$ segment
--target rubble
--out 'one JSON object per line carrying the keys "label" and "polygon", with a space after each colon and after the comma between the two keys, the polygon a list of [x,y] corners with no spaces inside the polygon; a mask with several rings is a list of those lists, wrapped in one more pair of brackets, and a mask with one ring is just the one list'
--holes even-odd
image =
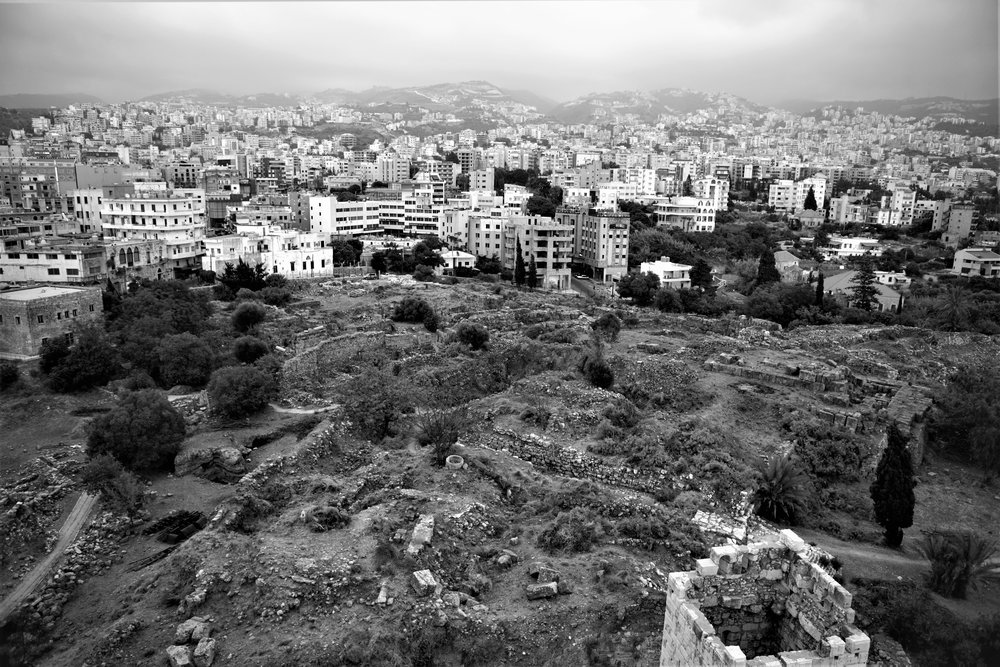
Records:
{"label": "rubble", "polygon": [[525,590],[528,600],[545,599],[555,597],[559,594],[558,584],[555,581],[543,584],[533,584],[526,586]]}
{"label": "rubble", "polygon": [[233,483],[239,480],[248,470],[247,463],[241,451],[234,447],[226,446],[182,451],[174,458],[175,475],[187,475],[192,474],[216,482]]}
{"label": "rubble", "polygon": [[412,573],[411,578],[411,586],[416,594],[421,597],[426,596],[433,592],[438,585],[437,581],[429,570],[420,570]]}
{"label": "rubble", "polygon": [[430,544],[434,533],[434,516],[431,514],[421,516],[413,531],[411,539],[407,549],[407,554],[414,556],[418,554],[426,545]]}
{"label": "rubble", "polygon": [[195,664],[192,661],[191,649],[187,646],[179,645],[171,645],[166,650],[168,660],[171,667],[191,667]]}

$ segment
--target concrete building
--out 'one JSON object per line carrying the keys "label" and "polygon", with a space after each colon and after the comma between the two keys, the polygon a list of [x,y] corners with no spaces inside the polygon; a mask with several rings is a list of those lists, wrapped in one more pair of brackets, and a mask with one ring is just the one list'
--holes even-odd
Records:
{"label": "concrete building", "polygon": [[[825,276],[824,281],[824,288],[825,294],[836,297],[845,302],[849,302],[853,295],[853,289],[856,284],[854,279],[858,272],[853,270],[837,274]],[[879,293],[876,299],[875,310],[879,311],[896,312],[902,309],[904,302],[904,298],[900,293],[881,283],[876,281],[875,286]]]}
{"label": "concrete building", "polygon": [[260,224],[242,224],[236,226],[236,234],[212,237],[205,240],[205,253],[202,259],[202,268],[221,274],[225,269],[226,263],[235,264],[241,259],[252,266],[261,263],[268,272],[277,273],[289,278],[305,278],[332,274],[333,256],[327,235],[284,229],[278,225]]}
{"label": "concrete building", "polygon": [[456,250],[450,250],[445,252],[441,253],[441,257],[444,262],[443,266],[436,267],[435,272],[439,274],[448,275],[454,275],[457,268],[470,270],[475,268],[476,260],[476,256],[467,252]]}
{"label": "concrete building", "polygon": [[919,200],[914,203],[914,212],[915,218],[922,213],[929,213],[932,217],[931,231],[942,229],[947,224],[947,215],[951,207],[951,199],[944,200]]}
{"label": "concrete building", "polygon": [[822,208],[826,195],[826,178],[821,174],[817,174],[812,177],[797,181],[786,179],[779,179],[770,185],[769,190],[768,205],[774,207],[778,211],[788,213],[799,211],[803,209],[810,188],[812,188],[818,208]]}
{"label": "concrete building", "polygon": [[993,278],[1000,277],[1000,255],[990,249],[979,247],[956,250],[951,272],[959,275],[972,276],[981,276]]}
{"label": "concrete building", "polygon": [[73,323],[100,320],[104,309],[100,287],[34,286],[0,292],[0,358],[15,359],[25,359],[37,356],[43,343],[49,339],[72,334]]}
{"label": "concrete building", "polygon": [[654,273],[660,280],[660,286],[672,289],[691,289],[690,271],[693,266],[671,262],[669,257],[665,256],[654,262],[643,262],[640,266],[640,273]]}
{"label": "concrete building", "polygon": [[503,267],[514,270],[517,253],[517,242],[520,241],[523,256],[526,266],[530,257],[534,256],[539,277],[540,287],[561,290],[569,289],[573,248],[574,229],[571,225],[561,224],[550,218],[539,216],[512,216],[503,230],[503,245],[501,257]]}
{"label": "concrete building", "polygon": [[831,236],[828,247],[819,249],[828,261],[832,261],[865,255],[880,256],[884,249],[878,240],[865,237],[849,237]]}
{"label": "concrete building", "polygon": [[728,210],[728,204],[730,184],[728,179],[723,179],[711,177],[707,178],[698,179],[693,182],[693,193],[696,198],[709,200],[716,211],[723,211]]}
{"label": "concrete building", "polygon": [[309,231],[315,234],[330,236],[348,236],[355,237],[367,235],[378,235],[382,233],[381,214],[383,202],[369,201],[338,201],[336,196],[310,196],[309,201]]}
{"label": "concrete building", "polygon": [[17,247],[7,248],[0,254],[0,282],[7,283],[37,282],[67,284],[85,284],[99,282],[106,274],[106,261],[104,244],[98,241],[76,237],[43,236],[27,239]]}
{"label": "concrete building", "polygon": [[179,195],[172,191],[140,193],[122,198],[106,198],[101,214],[104,242],[108,259],[117,268],[127,269],[130,274],[151,279],[166,279],[185,276],[187,272],[200,269],[206,225],[205,212],[195,197]]}
{"label": "concrete building", "polygon": [[659,198],[655,200],[657,226],[676,228],[686,232],[713,232],[715,227],[715,209],[711,201],[694,197],[679,196],[670,198]]}
{"label": "concrete building", "polygon": [[626,213],[602,211],[593,209],[574,209],[560,206],[555,215],[555,221],[561,224],[572,225],[574,229],[573,260],[591,267],[594,279],[603,282],[617,281],[628,272],[627,257],[628,259],[630,216]]}
{"label": "concrete building", "polygon": [[953,248],[957,248],[960,244],[972,235],[975,208],[970,205],[956,205],[951,207],[941,240],[946,245]]}

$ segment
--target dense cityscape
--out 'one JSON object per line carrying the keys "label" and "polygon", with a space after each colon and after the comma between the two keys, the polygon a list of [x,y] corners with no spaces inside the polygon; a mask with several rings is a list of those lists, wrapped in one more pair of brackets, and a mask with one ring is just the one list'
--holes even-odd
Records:
{"label": "dense cityscape", "polygon": [[[696,3],[304,3],[11,5],[0,9],[4,80],[0,100],[0,667],[83,665],[686,667],[978,666],[1000,665],[1000,189],[1000,96],[995,85],[996,3],[965,0],[946,12],[924,0],[759,5],[707,0]],[[497,44],[454,42],[488,19]],[[568,42],[532,39],[551,22]],[[935,48],[913,46],[933,27]]]}

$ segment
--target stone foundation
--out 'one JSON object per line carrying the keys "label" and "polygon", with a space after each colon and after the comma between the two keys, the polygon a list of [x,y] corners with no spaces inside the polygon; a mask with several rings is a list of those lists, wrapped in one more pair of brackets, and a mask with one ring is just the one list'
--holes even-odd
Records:
{"label": "stone foundation", "polygon": [[791,531],[783,530],[777,539],[745,545],[714,547],[709,558],[696,560],[696,570],[670,573],[659,666],[691,665],[777,667],[832,667],[836,665],[866,665],[870,639],[853,625],[852,595],[818,565],[808,561],[806,544]]}

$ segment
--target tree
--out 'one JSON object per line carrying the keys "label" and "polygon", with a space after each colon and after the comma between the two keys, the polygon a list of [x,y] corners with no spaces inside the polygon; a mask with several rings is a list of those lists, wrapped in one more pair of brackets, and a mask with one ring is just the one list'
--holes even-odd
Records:
{"label": "tree", "polygon": [[245,364],[252,364],[270,352],[269,346],[266,342],[255,336],[245,336],[236,340],[233,345],[233,354],[238,361]]}
{"label": "tree", "polygon": [[524,258],[519,237],[516,238],[516,252],[514,276],[514,283],[519,287],[523,286],[526,281],[526,272]]}
{"label": "tree", "polygon": [[529,289],[535,289],[539,284],[539,278],[534,254],[530,254],[526,272],[526,283]]}
{"label": "tree", "polygon": [[115,510],[123,513],[134,519],[143,505],[145,498],[145,487],[135,475],[124,468],[120,462],[109,454],[101,454],[89,459],[82,472],[82,478],[85,485],[89,490],[101,493],[105,501]]}
{"label": "tree", "polygon": [[381,371],[376,371],[354,379],[349,383],[343,403],[344,414],[351,423],[353,430],[360,435],[377,442],[393,434],[395,421],[412,402],[411,393],[403,390],[393,377]]}
{"label": "tree", "polygon": [[780,282],[781,275],[776,266],[775,261],[774,254],[771,250],[767,250],[760,255],[755,283],[755,288],[763,286],[768,284]]}
{"label": "tree", "polygon": [[690,174],[683,182],[683,196],[693,196],[693,189],[692,182]]}
{"label": "tree", "polygon": [[805,211],[806,210],[816,211],[818,208],[817,202],[814,190],[811,185],[805,198],[803,207]]}
{"label": "tree", "polygon": [[87,451],[91,457],[103,454],[111,455],[127,468],[138,471],[152,471],[172,468],[174,458],[179,451],[185,435],[184,419],[160,392],[151,389],[125,393],[111,411],[94,419],[88,427]]}
{"label": "tree", "polygon": [[185,332],[164,337],[158,346],[157,351],[160,361],[159,371],[162,384],[167,387],[178,385],[187,385],[195,387],[203,386],[209,378],[214,362],[214,352],[208,344],[193,334]]}
{"label": "tree", "polygon": [[435,277],[434,269],[430,266],[422,264],[418,264],[412,276],[416,281],[423,282],[433,281]]}
{"label": "tree", "polygon": [[556,210],[556,204],[546,197],[537,194],[531,196],[527,201],[526,206],[527,214],[533,216],[554,217]]}
{"label": "tree", "polygon": [[699,258],[693,266],[690,272],[690,279],[693,287],[700,287],[704,289],[708,289],[712,287],[712,270],[710,265],[703,259]]}
{"label": "tree", "polygon": [[372,255],[371,262],[371,268],[376,274],[378,276],[387,271],[387,267],[386,256],[384,252],[377,252]]}
{"label": "tree", "polygon": [[484,256],[477,256],[476,263],[476,267],[482,274],[499,274],[502,270],[502,264],[496,254],[488,258]]}
{"label": "tree", "polygon": [[643,273],[631,273],[623,276],[617,285],[618,294],[623,298],[631,298],[634,303],[639,306],[647,306],[652,302],[660,284],[659,276],[651,272]]}
{"label": "tree", "polygon": [[464,345],[468,345],[472,350],[478,350],[483,349],[488,342],[490,337],[487,329],[482,325],[466,322],[462,322],[456,327],[455,334],[455,338]]}
{"label": "tree", "polygon": [[424,322],[429,313],[434,313],[433,308],[425,301],[417,297],[409,296],[404,298],[399,302],[395,306],[391,319],[395,321],[418,323]]}
{"label": "tree", "polygon": [[860,261],[860,267],[851,281],[853,285],[850,289],[851,293],[850,304],[855,307],[865,311],[873,311],[878,303],[877,299],[880,293],[877,287],[877,283],[871,258],[866,255]]}
{"label": "tree", "polygon": [[[413,261],[418,265],[425,265],[431,267],[443,266],[445,262],[441,256],[433,246],[432,242],[425,240],[416,244],[413,249]],[[436,237],[430,237],[435,239],[437,241]]]}
{"label": "tree", "polygon": [[256,329],[256,327],[266,319],[267,312],[264,306],[255,302],[245,302],[238,305],[231,317],[231,322],[235,330],[241,333],[246,333]]}
{"label": "tree", "polygon": [[76,341],[71,347],[64,339],[47,347],[43,344],[42,352],[43,361],[41,365],[43,372],[47,372],[47,384],[55,391],[62,393],[85,391],[103,385],[121,373],[121,366],[118,353],[110,343],[107,335],[99,325],[90,325],[77,328]]}
{"label": "tree", "polygon": [[937,301],[934,314],[934,323],[946,331],[959,331],[964,330],[968,327],[970,311],[969,303],[966,292],[962,287],[955,285],[948,285]]}
{"label": "tree", "polygon": [[816,282],[814,306],[822,308],[825,294],[824,279],[824,273],[819,272]]}
{"label": "tree", "polygon": [[613,313],[605,313],[594,321],[591,326],[593,331],[608,341],[613,342],[617,340],[621,330],[622,326],[621,320]]}
{"label": "tree", "polygon": [[595,346],[587,352],[580,363],[580,370],[586,379],[594,386],[604,389],[610,389],[614,382],[614,373],[610,366],[604,358],[599,346]]}
{"label": "tree", "polygon": [[330,243],[333,264],[348,264],[352,265],[358,262],[360,254],[354,246],[348,242],[343,240],[335,240]]}
{"label": "tree", "polygon": [[437,410],[426,412],[419,416],[417,420],[416,438],[421,447],[432,446],[434,462],[439,466],[443,466],[468,422],[467,410],[463,407],[449,410]]}
{"label": "tree", "polygon": [[805,508],[808,495],[808,477],[798,466],[788,453],[781,455],[773,455],[759,470],[757,487],[752,497],[752,506],[755,513],[763,518],[781,523],[794,523]]}
{"label": "tree", "polygon": [[219,281],[235,293],[244,288],[256,291],[265,287],[266,271],[261,263],[251,266],[240,257],[236,265],[226,262],[223,274],[218,277]]}
{"label": "tree", "polygon": [[907,439],[893,422],[889,427],[887,435],[887,443],[876,469],[876,477],[869,490],[873,499],[876,521],[884,528],[886,544],[891,547],[899,547],[903,538],[903,529],[912,526],[915,501],[913,489],[915,485],[911,455],[907,447]]}
{"label": "tree", "polygon": [[277,388],[273,378],[254,366],[229,366],[218,369],[212,373],[207,389],[212,408],[217,413],[234,418],[244,417],[261,411],[274,396]]}
{"label": "tree", "polygon": [[943,531],[939,530],[926,534],[920,546],[920,550],[931,563],[931,571],[928,577],[928,584],[932,590],[942,595],[965,599],[969,588],[978,588],[984,582],[1000,582],[1000,566],[992,561],[994,556],[1000,554],[996,540],[968,531]]}
{"label": "tree", "polygon": [[0,363],[0,391],[6,390],[14,386],[19,381],[20,373],[18,366],[14,362],[4,361]]}

